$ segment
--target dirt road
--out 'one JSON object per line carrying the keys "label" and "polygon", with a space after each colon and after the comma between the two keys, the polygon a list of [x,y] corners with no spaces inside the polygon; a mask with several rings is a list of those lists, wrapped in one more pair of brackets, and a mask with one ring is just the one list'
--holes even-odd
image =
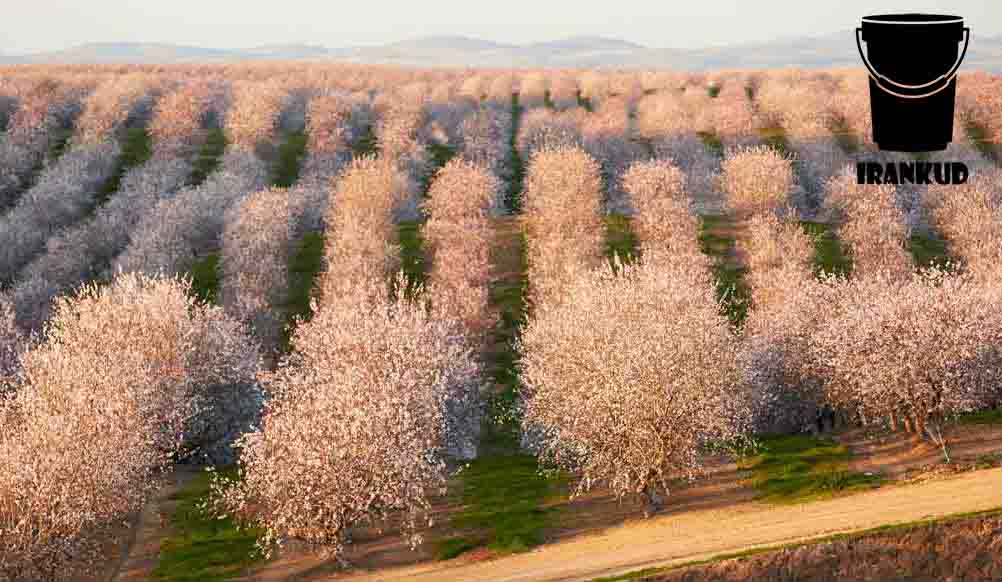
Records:
{"label": "dirt road", "polygon": [[489,561],[472,563],[453,562],[424,564],[410,567],[337,576],[333,579],[353,582],[386,581],[444,582],[457,581],[557,581],[584,580],[623,573],[643,568],[669,565],[762,546],[767,546],[845,532],[957,513],[991,509],[1002,506],[1002,468],[963,474],[952,478],[899,487],[888,487],[847,497],[795,506],[770,506],[758,503],[746,503],[722,509],[689,512],[617,527],[602,533],[542,547],[532,552]]}

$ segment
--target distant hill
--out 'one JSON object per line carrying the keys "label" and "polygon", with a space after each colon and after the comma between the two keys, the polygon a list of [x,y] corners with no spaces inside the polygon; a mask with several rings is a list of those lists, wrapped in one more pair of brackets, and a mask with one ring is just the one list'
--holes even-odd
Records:
{"label": "distant hill", "polygon": [[[734,68],[827,67],[860,66],[851,30],[817,37],[806,37],[696,49],[651,48],[614,38],[584,36],[520,45],[507,44],[463,36],[430,36],[374,46],[334,48],[302,44],[270,45],[244,49],[220,49],[153,43],[91,43],[56,52],[16,55],[0,52],[0,63],[122,63],[153,64],[279,60],[338,61],[371,64],[393,64],[422,66],[635,68],[664,68],[694,70]],[[975,37],[964,68],[1002,71],[1002,37]]]}
{"label": "distant hill", "polygon": [[13,56],[21,63],[64,63],[68,64],[89,63],[103,64],[108,63],[169,63],[203,61],[217,61],[229,59],[233,56],[230,51],[170,44],[150,43],[89,43],[61,51],[46,53]]}

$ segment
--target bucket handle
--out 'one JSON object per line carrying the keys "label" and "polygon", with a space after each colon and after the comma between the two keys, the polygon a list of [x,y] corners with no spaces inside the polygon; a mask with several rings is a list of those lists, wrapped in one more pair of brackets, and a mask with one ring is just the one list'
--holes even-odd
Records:
{"label": "bucket handle", "polygon": [[[896,97],[907,99],[919,99],[929,97],[943,91],[949,86],[949,82],[957,75],[960,66],[966,55],[968,49],[970,37],[970,27],[964,27],[964,46],[963,50],[950,70],[945,74],[927,83],[916,85],[906,85],[898,83],[889,78],[877,72],[862,49],[861,38],[862,28],[856,28],[856,40],[859,53],[871,77],[880,89]],[[906,89],[923,89],[944,80],[946,81],[943,86],[931,92],[920,95],[906,95],[891,90],[881,84],[881,79],[894,86]]]}

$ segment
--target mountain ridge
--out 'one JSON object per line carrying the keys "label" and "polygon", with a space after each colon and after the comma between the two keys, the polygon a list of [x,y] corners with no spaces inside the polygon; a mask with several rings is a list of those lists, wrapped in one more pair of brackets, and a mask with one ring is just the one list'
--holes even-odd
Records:
{"label": "mountain ridge", "polygon": [[[435,35],[402,40],[381,45],[332,48],[306,43],[267,44],[249,48],[224,49],[167,43],[107,42],[88,43],[57,51],[17,55],[0,48],[0,64],[165,64],[269,61],[312,61],[402,65],[423,67],[446,66],[502,68],[638,68],[702,70],[727,68],[838,67],[859,67],[859,59],[851,30],[810,37],[803,36],[769,41],[749,42],[691,49],[655,48],[611,37],[581,36],[522,44],[510,44],[461,35]],[[1002,36],[974,38],[965,68],[1002,71]]]}

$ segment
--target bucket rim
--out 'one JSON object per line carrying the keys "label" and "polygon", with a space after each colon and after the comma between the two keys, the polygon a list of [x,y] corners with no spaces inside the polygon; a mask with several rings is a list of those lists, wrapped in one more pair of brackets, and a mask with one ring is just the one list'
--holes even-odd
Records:
{"label": "bucket rim", "polygon": [[952,15],[906,13],[908,14],[886,14],[866,16],[862,18],[862,22],[872,24],[909,25],[957,24],[963,22],[963,17]]}

